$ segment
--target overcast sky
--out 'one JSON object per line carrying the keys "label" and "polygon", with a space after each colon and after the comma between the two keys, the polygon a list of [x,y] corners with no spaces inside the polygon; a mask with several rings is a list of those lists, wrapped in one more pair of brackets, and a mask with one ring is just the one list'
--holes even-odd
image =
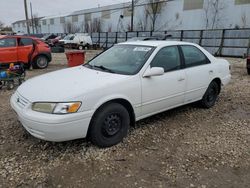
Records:
{"label": "overcast sky", "polygon": [[[38,16],[47,16],[66,13],[78,10],[82,10],[82,9],[98,7],[98,5],[102,6],[112,4],[116,4],[118,3],[130,1],[131,0],[27,0],[28,3],[32,2],[33,8],[33,14],[38,14]],[[14,22],[18,20],[25,19],[23,0],[1,0],[0,11],[0,21],[4,22],[7,26]]]}

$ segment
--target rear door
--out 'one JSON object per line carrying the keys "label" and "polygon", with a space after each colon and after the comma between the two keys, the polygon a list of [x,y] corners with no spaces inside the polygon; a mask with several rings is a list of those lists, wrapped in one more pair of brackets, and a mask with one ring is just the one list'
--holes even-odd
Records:
{"label": "rear door", "polygon": [[31,55],[32,55],[33,45],[33,39],[29,38],[18,38],[18,56],[17,54],[18,60],[19,62],[28,63]]}
{"label": "rear door", "polygon": [[17,62],[17,42],[16,38],[3,38],[1,39],[0,40],[0,63],[13,63]]}
{"label": "rear door", "polygon": [[182,45],[181,48],[182,54],[184,58],[185,65],[185,69],[187,80],[185,97],[184,99],[185,103],[189,103],[195,101],[196,101],[202,98],[211,81],[214,76],[214,72],[213,67],[210,61],[202,51],[196,47],[192,45]]}

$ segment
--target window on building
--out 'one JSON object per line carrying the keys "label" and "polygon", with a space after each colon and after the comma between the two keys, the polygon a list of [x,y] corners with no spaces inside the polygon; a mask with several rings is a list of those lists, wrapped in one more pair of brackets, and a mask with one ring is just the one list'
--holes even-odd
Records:
{"label": "window on building", "polygon": [[78,22],[78,15],[74,15],[73,17],[72,15],[72,22]]}
{"label": "window on building", "polygon": [[50,19],[50,25],[54,25],[54,19]]}
{"label": "window on building", "polygon": [[19,26],[17,27],[20,27],[20,23],[16,24]]}
{"label": "window on building", "polygon": [[89,14],[85,14],[85,22],[87,22],[91,21],[91,13],[87,13]]}
{"label": "window on building", "polygon": [[248,4],[250,4],[250,0],[235,0],[235,5]]}
{"label": "window on building", "polygon": [[65,23],[65,17],[60,17],[60,23]]}
{"label": "window on building", "polygon": [[25,22],[23,22],[22,25],[24,28],[26,26]]}
{"label": "window on building", "polygon": [[204,0],[184,0],[184,5],[183,10],[188,10],[199,9],[203,9]]}
{"label": "window on building", "polygon": [[43,25],[46,25],[46,23],[47,25],[46,20],[44,20],[42,21]]}
{"label": "window on building", "polygon": [[102,11],[102,18],[105,19],[109,19],[111,16],[110,10],[105,10],[107,11]]}
{"label": "window on building", "polygon": [[160,14],[162,10],[163,7],[161,7],[165,5],[164,4],[158,0],[158,1],[153,2],[155,3],[151,3],[147,5],[147,9],[148,13],[153,14]]}
{"label": "window on building", "polygon": [[128,17],[131,16],[131,10],[130,10],[127,8],[126,7],[123,11],[123,15],[124,17]]}

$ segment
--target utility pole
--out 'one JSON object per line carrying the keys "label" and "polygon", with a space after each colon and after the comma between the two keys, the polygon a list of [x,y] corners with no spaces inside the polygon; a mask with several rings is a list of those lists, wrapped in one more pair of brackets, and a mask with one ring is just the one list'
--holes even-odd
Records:
{"label": "utility pole", "polygon": [[33,14],[32,3],[30,1],[30,6],[31,16],[31,20],[33,35],[34,33],[34,23]]}
{"label": "utility pole", "polygon": [[24,0],[24,4],[25,12],[26,21],[27,33],[30,34],[29,23],[28,13],[27,4],[27,0]]}
{"label": "utility pole", "polygon": [[131,30],[133,33],[134,27],[133,29],[134,23],[134,0],[132,0],[132,5],[131,18]]}

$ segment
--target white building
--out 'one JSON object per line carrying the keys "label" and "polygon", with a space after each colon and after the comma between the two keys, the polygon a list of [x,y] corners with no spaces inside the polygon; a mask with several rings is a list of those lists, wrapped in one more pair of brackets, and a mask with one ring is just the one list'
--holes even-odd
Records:
{"label": "white building", "polygon": [[[135,0],[134,17],[134,22],[133,26],[135,31],[148,30],[146,31],[183,30],[219,29],[224,28],[250,28],[250,0],[167,0],[155,0],[155,5],[150,5],[150,0]],[[100,31],[104,32],[129,31],[131,28],[131,3],[125,3],[83,10],[63,15],[51,16],[45,17],[40,20],[41,30],[42,33],[60,33],[83,32],[96,32]],[[20,21],[13,23],[14,32],[15,30],[26,31],[24,24]],[[155,26],[153,23],[155,20]]]}

